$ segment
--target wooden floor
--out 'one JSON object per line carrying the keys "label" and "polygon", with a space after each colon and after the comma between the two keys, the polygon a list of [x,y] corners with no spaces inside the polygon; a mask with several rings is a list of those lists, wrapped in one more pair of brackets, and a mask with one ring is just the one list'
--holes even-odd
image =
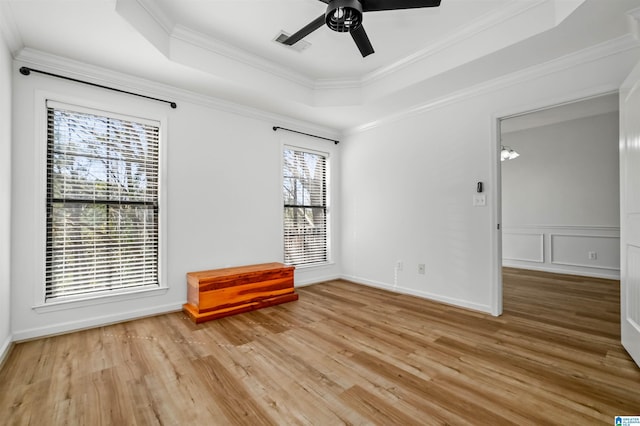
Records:
{"label": "wooden floor", "polygon": [[634,365],[619,343],[619,287],[617,282],[506,269],[504,276],[504,315],[499,318],[337,280],[299,289],[299,301],[194,326],[181,312],[17,344],[0,372],[0,423],[11,425],[148,425],[373,424],[396,425],[424,424],[481,425],[512,424],[613,424],[614,415],[640,415],[640,369]]}

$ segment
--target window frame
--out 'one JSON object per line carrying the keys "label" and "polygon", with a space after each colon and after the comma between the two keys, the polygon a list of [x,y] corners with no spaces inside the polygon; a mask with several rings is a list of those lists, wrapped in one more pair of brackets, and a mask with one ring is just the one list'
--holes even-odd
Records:
{"label": "window frame", "polygon": [[[167,250],[165,242],[166,226],[166,128],[167,116],[158,109],[139,102],[127,102],[121,99],[110,102],[93,102],[85,98],[80,98],[37,90],[35,100],[36,112],[35,116],[38,121],[37,140],[39,139],[37,180],[39,187],[34,194],[41,209],[36,215],[38,225],[36,229],[34,247],[39,247],[40,255],[38,261],[38,276],[32,309],[40,313],[121,301],[166,294],[169,289],[166,277],[166,254]],[[47,222],[48,132],[47,126],[48,114],[48,103],[79,112],[85,112],[115,118],[147,123],[151,122],[159,127],[158,144],[158,254],[157,263],[158,285],[130,288],[119,291],[110,291],[106,294],[95,293],[77,297],[46,299]]]}
{"label": "window frame", "polygon": [[280,175],[280,191],[282,214],[281,224],[282,228],[282,240],[283,260],[287,265],[285,257],[285,245],[286,243],[284,222],[285,218],[285,209],[288,208],[284,201],[283,186],[284,188],[284,156],[285,150],[291,150],[303,152],[315,155],[323,156],[325,160],[325,192],[325,207],[325,251],[326,253],[325,260],[319,262],[298,264],[293,263],[289,264],[299,269],[307,269],[311,268],[322,267],[333,264],[332,255],[332,241],[331,237],[332,233],[331,190],[332,183],[331,180],[331,152],[310,148],[296,144],[283,143],[280,156],[281,160]]}

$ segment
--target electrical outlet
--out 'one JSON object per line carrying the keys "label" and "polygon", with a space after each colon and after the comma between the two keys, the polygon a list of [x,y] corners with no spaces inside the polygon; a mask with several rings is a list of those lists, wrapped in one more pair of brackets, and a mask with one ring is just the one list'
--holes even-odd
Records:
{"label": "electrical outlet", "polygon": [[418,274],[420,274],[424,275],[425,273],[425,264],[418,264]]}
{"label": "electrical outlet", "polygon": [[592,260],[596,260],[597,258],[597,252],[591,251],[589,252],[588,253],[588,259]]}
{"label": "electrical outlet", "polygon": [[402,271],[403,269],[403,261],[400,261],[400,260],[396,262],[396,270],[398,271]]}

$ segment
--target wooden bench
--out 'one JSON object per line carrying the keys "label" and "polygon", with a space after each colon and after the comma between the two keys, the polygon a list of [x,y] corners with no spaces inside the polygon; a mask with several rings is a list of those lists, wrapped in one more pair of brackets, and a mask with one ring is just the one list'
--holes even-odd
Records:
{"label": "wooden bench", "polygon": [[294,267],[278,263],[261,264],[187,273],[187,303],[183,305],[184,312],[196,323],[202,322],[291,301],[297,300],[299,295],[294,292]]}

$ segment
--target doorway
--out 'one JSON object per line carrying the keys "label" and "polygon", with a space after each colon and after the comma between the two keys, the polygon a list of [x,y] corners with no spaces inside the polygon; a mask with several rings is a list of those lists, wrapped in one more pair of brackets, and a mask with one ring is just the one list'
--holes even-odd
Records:
{"label": "doorway", "polygon": [[[505,147],[505,153],[516,152],[517,156],[504,155],[504,161],[498,161],[499,210],[501,227],[499,273],[506,267],[589,277],[619,279],[620,267],[619,163],[618,152],[619,130],[618,93],[614,92],[499,118],[497,127],[499,148]],[[502,304],[500,279],[499,304]]]}

